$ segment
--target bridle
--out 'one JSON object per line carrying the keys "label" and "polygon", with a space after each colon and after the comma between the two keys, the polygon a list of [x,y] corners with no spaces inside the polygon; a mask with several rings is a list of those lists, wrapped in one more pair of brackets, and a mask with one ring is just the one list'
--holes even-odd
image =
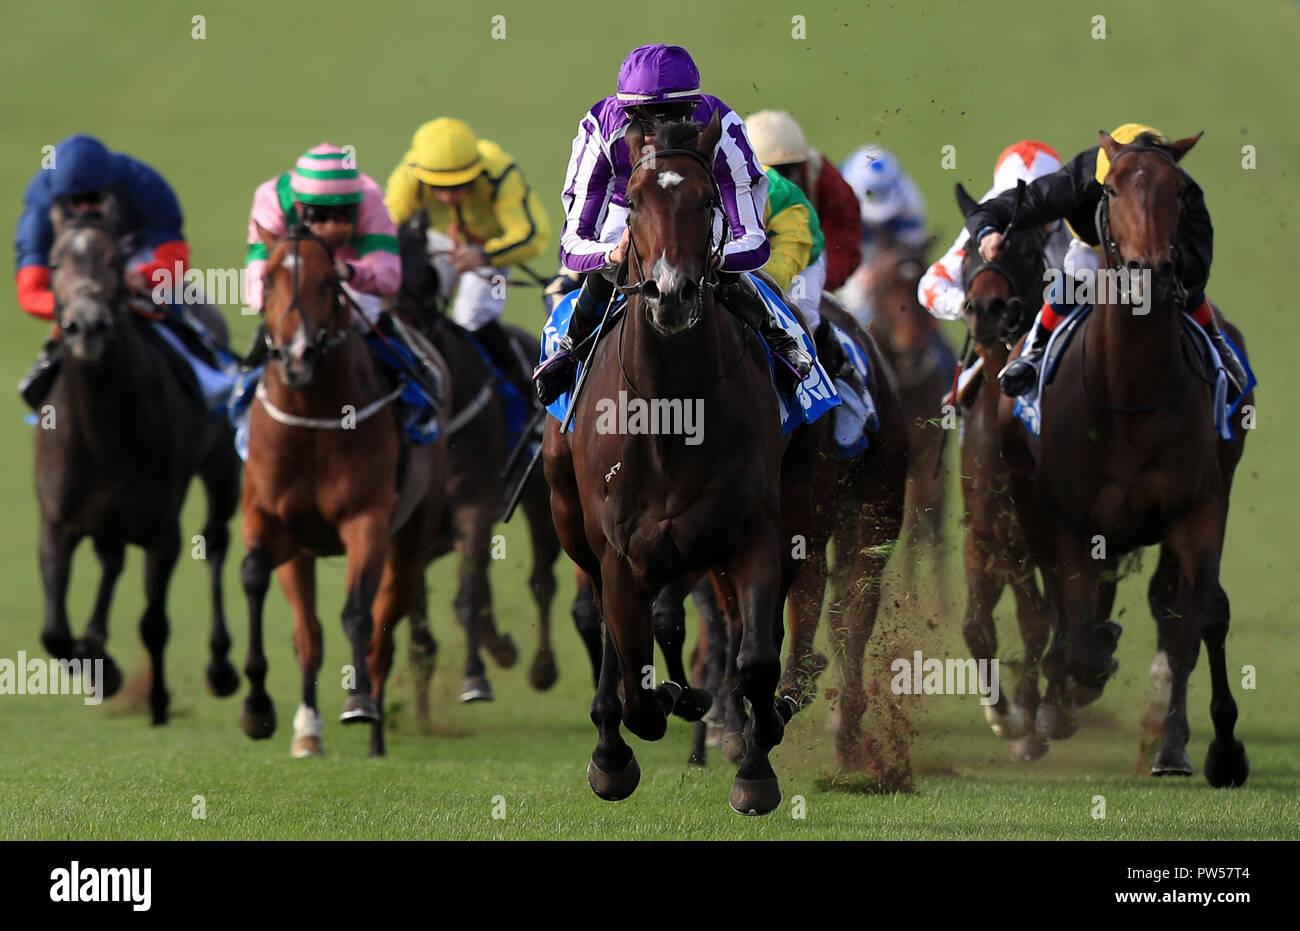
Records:
{"label": "bridle", "polygon": [[[1103,192],[1098,204],[1095,221],[1098,238],[1109,268],[1120,269],[1124,264],[1119,246],[1112,233],[1109,215],[1109,201],[1117,193],[1107,182],[1103,182]],[[1179,243],[1187,211],[1188,195],[1185,183],[1180,185],[1177,196],[1179,207],[1179,219],[1170,248],[1171,258],[1176,270],[1180,253]],[[1114,166],[1119,159],[1133,152],[1157,152],[1177,168],[1177,163],[1173,155],[1163,147],[1150,145],[1125,147],[1111,159],[1107,177],[1114,171]],[[1186,290],[1175,273],[1174,284],[1174,298],[1180,305],[1186,298]]]}
{"label": "bridle", "polygon": [[[329,322],[318,328],[307,351],[313,353],[322,361],[328,352],[346,341],[348,330],[340,326],[340,319],[346,294],[340,280],[334,272],[335,258],[333,249],[327,241],[313,233],[305,225],[293,228],[286,239],[293,247],[293,260],[291,270],[292,302],[286,311],[285,316],[296,312],[302,319],[305,328],[310,326],[311,321],[301,306],[299,291],[300,247],[303,240],[310,240],[319,244],[328,254],[331,271],[322,285],[332,292],[330,296],[332,311]],[[268,358],[278,364],[288,358],[288,350],[276,343],[268,327],[265,336]]]}
{"label": "bridle", "polygon": [[[1016,309],[1014,316],[1004,316],[998,338],[1010,347],[1027,329],[1037,306],[1035,302],[1025,300],[1035,280],[1040,277],[1045,266],[1044,252],[1046,236],[1041,228],[1036,227],[1027,231],[1009,229],[1004,236],[1001,255],[993,262],[986,262],[977,249],[970,249],[962,268],[962,289],[968,295],[976,278],[987,270],[998,275],[1008,283]],[[1014,254],[1009,246],[1013,241],[1027,236],[1032,238],[1030,244]],[[966,314],[975,313],[971,300],[967,296],[963,309]]]}
{"label": "bridle", "polygon": [[[713,263],[720,255],[729,235],[729,223],[724,209],[721,234],[715,242],[712,231],[712,216],[715,209],[722,208],[721,193],[709,161],[697,150],[684,148],[668,148],[649,152],[634,163],[629,173],[629,180],[645,164],[664,157],[686,156],[698,163],[710,181],[713,195],[706,206],[710,214],[710,232],[706,242],[702,271],[695,283],[697,287],[695,301],[688,313],[686,330],[696,325],[701,317],[706,291],[716,287]],[[615,284],[615,291],[626,296],[644,295],[647,285],[654,283],[645,279],[630,215],[628,219],[629,248],[628,263],[622,267],[628,277],[635,273],[637,280],[634,284]],[[650,312],[648,307],[644,309],[649,320]]]}
{"label": "bridle", "polygon": [[[76,285],[70,294],[70,298],[92,297],[102,301],[111,307],[119,306],[126,294],[125,280],[122,271],[124,257],[110,225],[96,211],[87,211],[69,219],[65,231],[61,230],[50,253],[57,256],[59,243],[67,234],[84,229],[93,229],[101,231],[108,235],[112,250],[110,261],[116,279],[116,288],[111,294],[97,282],[88,279]],[[63,318],[62,313],[67,304],[57,303],[54,318],[61,331],[68,332],[69,324]],[[50,266],[51,275],[57,270],[57,263]]]}

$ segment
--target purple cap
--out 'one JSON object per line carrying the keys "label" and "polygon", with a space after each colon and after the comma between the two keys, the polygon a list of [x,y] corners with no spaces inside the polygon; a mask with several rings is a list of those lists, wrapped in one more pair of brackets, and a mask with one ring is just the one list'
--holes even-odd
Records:
{"label": "purple cap", "polygon": [[683,47],[654,44],[639,47],[632,51],[620,68],[617,85],[617,99],[623,106],[654,104],[672,101],[697,102],[701,99],[699,71],[688,53]]}

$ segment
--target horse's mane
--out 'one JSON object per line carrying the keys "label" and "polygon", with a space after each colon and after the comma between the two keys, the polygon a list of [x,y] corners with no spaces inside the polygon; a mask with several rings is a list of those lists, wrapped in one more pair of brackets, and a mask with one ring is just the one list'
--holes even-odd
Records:
{"label": "horse's mane", "polygon": [[657,127],[654,138],[654,143],[657,149],[683,148],[693,148],[703,129],[700,123],[690,120],[660,122]]}

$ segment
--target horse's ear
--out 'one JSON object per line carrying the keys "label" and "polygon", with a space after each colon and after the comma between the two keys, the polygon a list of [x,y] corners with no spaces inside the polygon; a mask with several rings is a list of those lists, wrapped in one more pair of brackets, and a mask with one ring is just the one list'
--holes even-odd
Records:
{"label": "horse's ear", "polygon": [[721,136],[721,124],[719,113],[715,111],[708,125],[697,139],[696,150],[705,156],[712,165],[713,155]]}
{"label": "horse's ear", "polygon": [[49,211],[49,216],[54,236],[57,237],[61,230],[71,219],[73,215],[71,212],[65,209],[58,199],[55,199]]}
{"label": "horse's ear", "polygon": [[634,164],[644,155],[645,135],[641,122],[634,118],[629,124],[625,133],[625,140],[630,160]]}
{"label": "horse's ear", "polygon": [[1182,139],[1172,143],[1170,147],[1173,151],[1175,163],[1180,161],[1196,144],[1204,133],[1202,132],[1196,135]]}
{"label": "horse's ear", "polygon": [[962,183],[958,182],[955,185],[955,197],[960,210],[964,217],[968,217],[979,205],[967,192]]}
{"label": "horse's ear", "polygon": [[1113,161],[1117,153],[1125,147],[1122,144],[1115,141],[1107,131],[1099,131],[1099,142],[1100,146],[1105,152],[1110,160]]}

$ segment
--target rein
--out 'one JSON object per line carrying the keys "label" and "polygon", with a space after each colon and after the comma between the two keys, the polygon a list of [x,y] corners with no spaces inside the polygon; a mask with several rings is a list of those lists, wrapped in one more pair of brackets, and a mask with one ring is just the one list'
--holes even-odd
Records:
{"label": "rein", "polygon": [[[333,312],[331,322],[318,328],[312,340],[312,347],[322,359],[333,349],[342,344],[347,339],[347,331],[338,328],[339,309],[343,306],[346,293],[337,277],[332,274],[327,283],[333,291]],[[290,234],[287,240],[293,244],[293,256],[291,285],[293,300],[286,312],[286,316],[296,312],[302,319],[305,327],[311,322],[302,308],[299,293],[300,245],[303,240],[310,240],[319,244],[327,253],[331,269],[335,268],[335,258],[333,249],[328,242],[303,227],[297,227]],[[265,337],[268,356],[272,361],[281,362],[286,358],[287,350],[276,343],[268,328]],[[335,332],[332,337],[329,332],[332,324]]]}

